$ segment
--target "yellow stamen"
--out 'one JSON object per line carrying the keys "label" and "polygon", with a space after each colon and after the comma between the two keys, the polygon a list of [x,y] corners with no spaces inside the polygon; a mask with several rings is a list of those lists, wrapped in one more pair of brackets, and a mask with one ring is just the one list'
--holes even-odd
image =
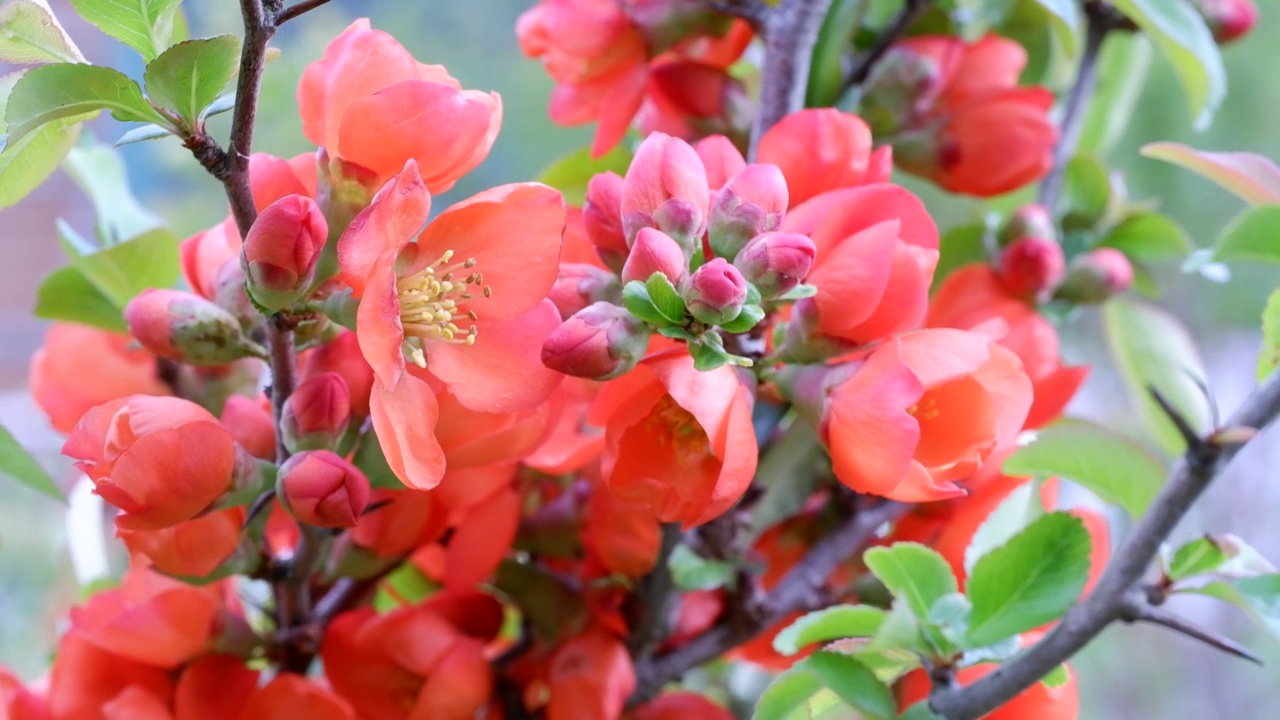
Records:
{"label": "yellow stamen", "polygon": [[[455,275],[476,266],[476,258],[469,258],[463,262],[450,264],[455,252],[448,250],[439,259],[413,274],[396,279],[401,322],[406,338],[405,352],[410,360],[421,367],[426,367],[426,358],[421,345],[422,341],[429,340],[471,345],[476,341],[477,329],[474,323],[479,317],[475,310],[463,307],[473,296],[468,290],[473,286],[481,286],[483,281],[479,272],[473,272],[458,280]],[[464,317],[472,323],[462,327],[457,322]],[[491,293],[489,286],[483,286],[484,297],[489,297]]]}

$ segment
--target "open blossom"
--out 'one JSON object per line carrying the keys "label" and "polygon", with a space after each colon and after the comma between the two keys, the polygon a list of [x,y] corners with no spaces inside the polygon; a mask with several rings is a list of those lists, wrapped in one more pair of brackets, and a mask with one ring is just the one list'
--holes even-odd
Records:
{"label": "open blossom", "polygon": [[502,107],[498,94],[466,90],[441,66],[418,63],[389,33],[371,29],[368,19],[358,19],[328,45],[323,58],[306,67],[297,93],[304,134],[314,143],[325,148],[331,160],[356,165],[377,177],[370,185],[376,187],[399,172],[408,159],[416,160],[424,183],[433,194],[450,189],[457,179],[485,160],[501,125]]}
{"label": "open blossom", "polygon": [[607,428],[602,473],[610,489],[624,499],[648,504],[662,522],[680,522],[687,526],[701,524],[725,512],[745,491],[755,472],[758,455],[748,395],[733,369],[725,366],[709,372],[696,371],[688,354],[681,349],[660,353],[641,361],[635,370],[605,385],[592,407],[590,422]]}
{"label": "open blossom", "polygon": [[207,509],[218,497],[232,488],[240,461],[233,437],[208,411],[189,401],[175,398],[136,395],[117,399],[93,408],[78,423],[63,446],[63,453],[77,460],[77,466],[94,482],[97,493],[124,512],[116,520],[118,528],[136,530],[159,530],[188,520]]}
{"label": "open blossom", "polygon": [[1032,386],[1016,355],[979,335],[947,328],[909,333],[878,347],[846,378],[827,390],[819,434],[829,449],[837,478],[854,490],[908,502],[934,501],[964,494],[955,483],[972,475],[996,449],[1010,445],[1021,429],[1032,400]]}
{"label": "open blossom", "polygon": [[176,576],[198,578],[207,576],[228,559],[237,548],[245,518],[245,508],[236,507],[212,513],[157,530],[139,530],[117,529],[117,535],[132,554],[146,558],[157,571]]}
{"label": "open blossom", "polygon": [[635,689],[636,680],[629,653],[622,641],[599,629],[593,629],[564,643],[556,653],[550,669],[547,720],[608,720],[619,717],[626,700]]}
{"label": "open blossom", "polygon": [[792,207],[824,192],[867,184],[888,182],[891,169],[892,148],[884,147],[873,150],[871,130],[861,118],[833,108],[804,109],[784,117],[760,138],[757,161],[777,165],[785,177]]}
{"label": "open blossom", "polygon": [[340,278],[361,299],[357,315],[357,340],[375,376],[370,406],[375,430],[392,469],[406,485],[426,489],[440,482],[445,460],[432,433],[438,408],[430,387],[406,371],[407,361],[429,369],[463,404],[487,412],[506,412],[538,404],[552,392],[560,376],[541,366],[541,344],[560,321],[555,305],[545,299],[555,281],[565,215],[563,199],[557,191],[536,183],[511,184],[489,190],[449,207],[413,239],[428,217],[430,198],[412,160],[350,225],[338,244]]}

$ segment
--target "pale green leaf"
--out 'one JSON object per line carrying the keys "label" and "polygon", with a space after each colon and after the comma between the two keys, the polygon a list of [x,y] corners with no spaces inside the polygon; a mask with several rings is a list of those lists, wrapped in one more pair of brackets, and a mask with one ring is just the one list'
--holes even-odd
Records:
{"label": "pale green leaf", "polygon": [[712,590],[726,585],[732,578],[735,572],[734,564],[725,561],[705,558],[697,554],[686,545],[680,544],[675,547],[669,559],[669,566],[673,582],[678,589],[686,591],[701,590]]}
{"label": "pale green leaf", "polygon": [[1049,672],[1041,681],[1048,688],[1056,688],[1064,686],[1070,679],[1070,673],[1066,665],[1058,665],[1055,669]]}
{"label": "pale green leaf", "polygon": [[1257,378],[1260,383],[1271,375],[1280,365],[1280,287],[1271,293],[1265,306],[1262,317],[1262,331],[1263,339],[1257,365]]}
{"label": "pale green leaf", "polygon": [[866,605],[838,605],[809,613],[799,618],[776,636],[773,642],[774,649],[785,655],[792,655],[809,645],[816,643],[824,643],[843,638],[874,636],[888,613],[883,609]]}
{"label": "pale green leaf", "polygon": [[1203,18],[1190,2],[1183,0],[1114,0],[1114,6],[1135,22],[1152,41],[1171,64],[1187,96],[1194,127],[1199,130],[1207,127],[1226,94],[1227,82],[1225,70],[1219,49]]}
{"label": "pale green leaf", "polygon": [[[80,131],[79,118],[67,118],[52,123],[7,145],[0,154],[0,208],[12,206],[41,184],[56,168],[76,141]],[[25,71],[18,71],[0,77],[0,109],[4,106],[12,90]],[[0,134],[5,130],[5,122],[0,117]]]}
{"label": "pale green leaf", "polygon": [[1153,212],[1145,212],[1127,217],[1109,230],[1098,245],[1114,248],[1134,260],[1157,260],[1183,257],[1193,250],[1194,246],[1189,237],[1179,224],[1166,215]]}
{"label": "pale green leaf", "polygon": [[1119,296],[1104,304],[1103,317],[1109,349],[1148,430],[1163,449],[1172,455],[1182,454],[1186,443],[1177,429],[1149,393],[1149,388],[1156,388],[1196,430],[1207,430],[1211,420],[1210,405],[1203,389],[1205,374],[1197,349],[1190,335],[1181,323],[1166,311],[1146,303]]}
{"label": "pale green leaf", "polygon": [[48,123],[61,119],[79,116],[106,109],[118,120],[163,124],[167,122],[148,103],[137,84],[126,76],[113,69],[88,65],[60,63],[33,68],[25,73],[13,88],[6,107],[6,120],[8,127],[8,142],[13,143],[29,133]]}
{"label": "pale green leaf", "polygon": [[646,286],[654,306],[669,324],[679,325],[685,322],[685,305],[676,289],[668,278],[660,272],[655,272],[647,279]]}
{"label": "pale green leaf", "polygon": [[116,306],[123,309],[133,297],[149,287],[167,288],[175,285],[180,273],[179,240],[166,229],[156,229],[124,242],[109,246],[91,254],[81,255],[71,252],[71,264],[95,287]]}
{"label": "pale green leaf", "polygon": [[37,290],[37,301],[33,313],[43,319],[74,322],[117,332],[127,332],[128,328],[121,310],[74,267],[66,266],[54,271],[45,278]]}
{"label": "pale green leaf", "polygon": [[1087,109],[1079,143],[1079,151],[1106,157],[1120,139],[1131,127],[1135,108],[1147,84],[1153,54],[1151,42],[1139,33],[1113,33],[1108,35],[1097,60],[1097,74],[1096,89]]}
{"label": "pale green leaf", "polygon": [[1086,421],[1063,419],[1037,432],[1034,441],[1018,449],[1004,463],[1002,472],[1011,476],[1059,477],[1071,480],[1087,488],[1104,500],[1118,505],[1135,518],[1142,514],[1163,485],[1166,471],[1159,459],[1140,444],[1114,430]]}
{"label": "pale green leaf", "polygon": [[1059,512],[1045,515],[999,548],[989,553],[977,563],[966,584],[966,590],[973,607],[966,641],[971,646],[988,645],[1042,625],[1059,617],[1076,600],[1086,583],[1090,566],[1091,538],[1082,522],[1071,514]]}
{"label": "pale green leaf", "polygon": [[84,19],[100,28],[104,32],[138,51],[146,62],[150,62],[168,47],[174,34],[175,18],[181,0],[72,0],[73,7]]}
{"label": "pale green leaf", "polygon": [[1036,0],[1037,4],[1043,8],[1053,23],[1054,32],[1065,53],[1069,55],[1074,55],[1078,37],[1079,17],[1076,4],[1070,0]]}
{"label": "pale green leaf", "polygon": [[957,591],[957,581],[948,563],[939,553],[921,544],[904,542],[885,547],[872,548],[864,554],[864,562],[871,571],[895,596],[905,600],[918,617],[926,618],[933,605],[940,597]]}
{"label": "pale green leaf", "polygon": [[939,250],[940,254],[934,275],[933,288],[936,289],[953,272],[959,268],[972,263],[987,261],[988,228],[983,224],[977,223],[958,226],[948,230],[941,235]]}
{"label": "pale green leaf", "polygon": [[634,154],[621,143],[600,158],[591,158],[590,148],[582,148],[558,159],[540,173],[536,180],[561,191],[567,204],[579,207],[584,203],[588,184],[592,177],[598,174],[611,171],[624,176]]}
{"label": "pale green leaf", "polygon": [[1167,572],[1169,579],[1175,581],[1211,571],[1222,565],[1228,558],[1221,548],[1209,537],[1201,537],[1184,544],[1174,553]]}
{"label": "pale green leaf", "polygon": [[235,76],[239,64],[240,39],[232,34],[186,41],[172,46],[147,65],[144,75],[146,92],[152,101],[179,114],[194,128],[204,110],[216,100],[229,81]]}
{"label": "pale green leaf", "polygon": [[1040,482],[1026,482],[1013,491],[987,517],[974,533],[965,551],[964,566],[966,573],[972,572],[973,566],[984,556],[992,550],[1005,544],[1014,536],[1031,524],[1045,513],[1039,490]]}
{"label": "pale green leaf", "polygon": [[119,147],[130,144],[172,137],[173,133],[170,129],[153,124],[148,124],[131,129],[114,142],[112,147]]}
{"label": "pale green leaf", "polygon": [[1253,617],[1276,637],[1280,637],[1280,574],[1270,574],[1259,576],[1235,579],[1227,582],[1215,582],[1203,587],[1192,590],[1192,592],[1208,595],[1237,605],[1247,610]]}
{"label": "pale green leaf", "polygon": [[823,685],[836,693],[843,701],[859,711],[865,720],[886,720],[896,716],[896,703],[892,694],[886,685],[880,681],[870,669],[853,657],[837,653],[818,651],[801,663],[807,671],[816,676]]}
{"label": "pale green leaf", "polygon": [[1081,154],[1074,157],[1068,162],[1064,177],[1062,200],[1064,228],[1091,228],[1102,218],[1111,195],[1111,187],[1109,174],[1105,165],[1095,157],[1087,154]]}
{"label": "pale green leaf", "polygon": [[6,0],[0,7],[0,61],[18,64],[29,64],[57,62],[78,63],[86,62],[85,58],[58,20],[45,0]]}
{"label": "pale green leaf", "polygon": [[1223,261],[1228,260],[1263,261],[1273,263],[1280,263],[1280,204],[1247,209],[1235,217],[1220,234],[1213,256],[1215,260]]}
{"label": "pale green leaf", "polygon": [[753,720],[788,720],[794,711],[803,708],[811,697],[824,687],[817,677],[801,668],[794,668],[779,676],[764,690],[757,703],[752,716]]}
{"label": "pale green leaf", "polygon": [[68,153],[63,168],[90,200],[95,210],[99,240],[108,245],[144,234],[163,226],[162,219],[142,206],[131,191],[123,156],[116,149],[101,143],[80,143]]}
{"label": "pale green leaf", "polygon": [[1280,204],[1280,167],[1264,156],[1246,152],[1221,152],[1201,151],[1176,142],[1154,142],[1140,148],[1143,155],[1175,164],[1190,170],[1212,181],[1253,205],[1271,205]]}
{"label": "pale green leaf", "polygon": [[41,466],[18,442],[6,428],[0,425],[0,474],[8,477],[31,489],[61,501],[64,499],[57,486]]}

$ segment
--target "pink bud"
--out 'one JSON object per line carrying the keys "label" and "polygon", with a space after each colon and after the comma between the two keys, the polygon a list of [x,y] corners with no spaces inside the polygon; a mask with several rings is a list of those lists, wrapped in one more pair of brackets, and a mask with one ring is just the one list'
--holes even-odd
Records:
{"label": "pink bud", "polygon": [[876,136],[892,133],[914,123],[918,117],[929,110],[947,80],[937,59],[917,50],[915,46],[897,45],[887,52],[866,81],[864,92],[859,108],[859,114],[869,125]]}
{"label": "pink bud", "polygon": [[771,232],[759,236],[750,241],[735,259],[734,264],[742,273],[746,280],[754,284],[765,298],[777,297],[791,290],[807,276],[816,256],[816,247],[809,237],[801,234]]}
{"label": "pink bud", "polygon": [[597,301],[607,301],[620,297],[620,287],[615,275],[594,265],[582,263],[565,263],[560,266],[559,275],[548,296],[560,312],[562,319],[566,319],[580,310]]}
{"label": "pink bud", "polygon": [[319,527],[345,528],[354,526],[368,503],[371,491],[368,479],[358,468],[334,453],[326,450],[313,450],[294,455],[280,467],[277,488],[278,495],[288,509],[300,522]]}
{"label": "pink bud", "polygon": [[1031,237],[1052,240],[1056,239],[1056,229],[1053,217],[1048,209],[1037,203],[1029,203],[1022,206],[1012,213],[1000,234],[1000,244],[1003,246],[1025,237]]}
{"label": "pink bud", "polygon": [[777,166],[770,164],[751,164],[735,175],[715,195],[711,204],[708,233],[710,246],[717,256],[732,261],[746,244],[757,235],[777,229],[788,206],[788,196],[786,180]]}
{"label": "pink bud", "polygon": [[258,304],[271,310],[279,310],[301,299],[314,279],[316,263],[328,237],[328,226],[323,214],[313,199],[297,194],[283,197],[265,208],[250,229],[241,251],[241,265],[246,277],[248,292]]}
{"label": "pink bud", "polygon": [[545,367],[573,376],[601,380],[615,378],[629,371],[643,355],[647,348],[649,336],[646,326],[622,307],[604,302],[597,302],[575,314],[554,330],[544,343],[541,356]]}
{"label": "pink bud", "polygon": [[1065,273],[1065,258],[1060,245],[1055,240],[1031,236],[1025,236],[1009,244],[1000,254],[998,273],[1001,284],[1012,295],[1029,299],[1045,298],[1063,278]]}
{"label": "pink bud", "polygon": [[1257,24],[1259,12],[1252,0],[1196,0],[1195,5],[1205,19],[1216,41],[1220,44],[1227,44],[1239,39],[1245,35]]}
{"label": "pink bud", "polygon": [[622,191],[621,216],[624,233],[630,245],[642,227],[656,227],[680,243],[690,257],[704,229],[709,202],[709,190],[705,170],[697,153],[684,141],[656,131],[649,135],[640,146],[625,177]]}
{"label": "pink bud", "polygon": [[282,410],[281,429],[286,447],[293,453],[305,450],[328,449],[334,447],[346,431],[351,417],[349,390],[342,376],[335,372],[325,372],[310,377],[300,384],[289,397]]}
{"label": "pink bud", "polygon": [[607,172],[592,177],[588,184],[582,218],[586,232],[598,255],[606,266],[619,272],[628,252],[628,243],[623,231],[621,209],[624,179],[615,173]]}
{"label": "pink bud", "polygon": [[645,281],[655,272],[661,273],[676,286],[687,273],[687,260],[680,245],[669,236],[654,228],[643,228],[637,235],[633,246],[622,271],[622,279],[624,283],[634,280]]}
{"label": "pink bud", "polygon": [[374,380],[373,371],[361,352],[356,335],[352,332],[342,332],[334,340],[308,352],[303,373],[304,379],[327,372],[335,372],[342,376],[349,391],[350,408],[353,415],[357,417],[369,416],[369,400]]}
{"label": "pink bud", "polygon": [[231,395],[225,402],[219,420],[237,443],[255,457],[266,460],[274,460],[276,453],[276,442],[275,427],[269,408],[264,397],[251,398],[240,395]]}
{"label": "pink bud", "polygon": [[723,258],[716,258],[698,268],[689,279],[682,293],[691,314],[700,321],[713,325],[731,321],[739,315],[747,297],[747,282],[740,271]]}
{"label": "pink bud", "polygon": [[223,309],[199,296],[178,290],[152,288],[144,291],[129,302],[125,310],[125,318],[131,334],[146,348],[158,356],[194,365],[222,365],[247,356],[264,356],[266,351],[243,335],[239,322]]}
{"label": "pink bud", "polygon": [[747,166],[741,153],[729,138],[722,135],[713,135],[698,141],[694,147],[702,161],[707,175],[709,188],[718,191],[732,177]]}
{"label": "pink bud", "polygon": [[1127,290],[1133,283],[1133,268],[1126,256],[1116,249],[1103,247],[1089,251],[1074,258],[1066,277],[1056,292],[1055,297],[1078,303],[1100,303]]}

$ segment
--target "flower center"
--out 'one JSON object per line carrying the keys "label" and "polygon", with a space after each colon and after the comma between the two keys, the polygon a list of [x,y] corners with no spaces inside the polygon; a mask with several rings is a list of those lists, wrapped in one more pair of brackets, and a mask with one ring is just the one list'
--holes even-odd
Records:
{"label": "flower center", "polygon": [[406,351],[410,359],[422,368],[427,365],[421,342],[428,340],[473,345],[478,332],[474,322],[480,318],[475,311],[464,306],[474,297],[472,290],[480,292],[484,297],[491,297],[491,288],[485,284],[480,272],[473,270],[477,261],[472,257],[460,263],[452,263],[454,252],[449,249],[439,259],[413,274],[397,279],[397,291],[401,321],[406,339]]}
{"label": "flower center", "polygon": [[931,420],[939,416],[941,411],[935,398],[927,394],[921,401],[911,406],[907,409],[907,413],[920,420]]}
{"label": "flower center", "polygon": [[659,445],[670,443],[675,456],[681,465],[693,465],[702,461],[708,455],[708,438],[702,427],[690,412],[681,406],[670,395],[666,395],[656,404],[647,421]]}

